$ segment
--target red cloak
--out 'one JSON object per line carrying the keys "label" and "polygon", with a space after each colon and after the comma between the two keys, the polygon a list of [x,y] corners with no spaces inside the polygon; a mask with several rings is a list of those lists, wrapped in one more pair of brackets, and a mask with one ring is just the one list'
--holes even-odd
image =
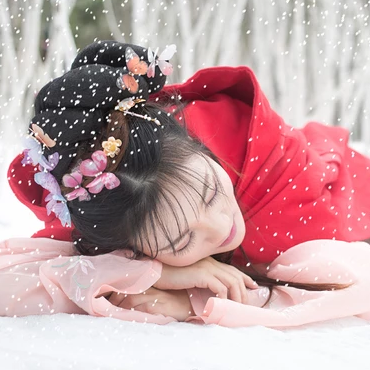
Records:
{"label": "red cloak", "polygon": [[[184,112],[186,123],[191,135],[200,138],[209,149],[238,172],[241,178],[227,166],[223,166],[232,179],[240,206],[245,212],[246,234],[242,246],[253,263],[270,262],[282,252],[301,242],[316,239],[335,239],[348,241],[363,240],[370,237],[370,188],[368,184],[370,173],[370,160],[348,147],[348,131],[339,127],[329,127],[311,121],[303,129],[295,129],[285,124],[282,118],[272,110],[252,71],[246,67],[215,67],[199,71],[185,83],[165,87],[159,95],[160,100],[174,91],[182,95],[182,100],[188,102]],[[29,165],[22,167],[21,162],[23,155],[19,154],[10,165],[8,174],[10,186],[18,199],[34,212],[39,219],[45,222],[45,228],[31,237],[49,237],[61,240],[71,240],[71,228],[63,228],[53,212],[47,217],[44,199],[48,193],[33,181],[34,168]],[[235,263],[242,262],[238,249],[234,256]]]}

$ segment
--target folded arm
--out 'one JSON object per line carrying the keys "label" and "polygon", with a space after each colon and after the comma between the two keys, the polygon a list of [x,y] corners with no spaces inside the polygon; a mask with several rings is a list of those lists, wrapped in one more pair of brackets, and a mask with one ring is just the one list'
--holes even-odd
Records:
{"label": "folded arm", "polygon": [[121,253],[115,253],[91,257],[74,255],[72,243],[43,238],[21,238],[7,240],[0,243],[0,316],[19,316],[45,314],[49,314],[61,312],[68,313],[88,314],[96,316],[107,316],[129,321],[164,323],[175,321],[172,317],[147,313],[115,306],[104,297],[109,292],[124,294],[140,294],[149,288],[160,278],[162,266],[160,262],[151,260],[136,261],[128,259]]}

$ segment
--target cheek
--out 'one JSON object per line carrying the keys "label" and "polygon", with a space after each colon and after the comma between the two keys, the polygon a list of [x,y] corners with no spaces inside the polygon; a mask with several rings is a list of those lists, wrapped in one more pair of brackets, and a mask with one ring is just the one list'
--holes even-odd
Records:
{"label": "cheek", "polygon": [[225,174],[227,177],[221,179],[225,194],[227,198],[227,200],[230,204],[231,205],[237,204],[233,185],[230,179],[227,175],[226,172]]}
{"label": "cheek", "polygon": [[231,180],[229,176],[225,170],[221,167],[220,166],[217,172],[218,172],[218,176],[220,180],[221,181],[226,193],[229,195],[231,194],[234,195],[234,188]]}

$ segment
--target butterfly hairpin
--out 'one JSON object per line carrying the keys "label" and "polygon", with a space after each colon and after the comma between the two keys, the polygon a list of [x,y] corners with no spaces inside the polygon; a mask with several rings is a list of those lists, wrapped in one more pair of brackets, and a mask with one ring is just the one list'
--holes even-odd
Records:
{"label": "butterfly hairpin", "polygon": [[68,225],[70,228],[71,224],[71,220],[69,211],[66,204],[66,199],[62,196],[60,187],[56,179],[49,171],[53,170],[57,165],[59,161],[59,153],[54,153],[48,156],[48,161],[43,155],[41,158],[39,164],[39,168],[40,172],[36,173],[34,177],[35,182],[51,193],[46,196],[45,201],[47,202],[46,207],[48,216],[53,211],[60,220],[63,226]]}
{"label": "butterfly hairpin", "polygon": [[157,57],[157,54],[159,49],[157,48],[154,53],[152,51],[150,47],[148,49],[148,60],[150,63],[147,74],[148,77],[155,77],[155,67],[158,66],[160,70],[163,75],[170,75],[173,71],[173,66],[167,61],[172,58],[172,57],[176,51],[176,44],[171,44],[165,48],[163,52]]}
{"label": "butterfly hairpin", "polygon": [[64,186],[69,188],[73,188],[76,189],[67,194],[64,195],[68,202],[77,198],[81,201],[89,201],[91,198],[88,192],[85,188],[81,186],[83,175],[77,170],[76,170],[72,172],[72,173],[64,175],[62,179],[62,182]]}
{"label": "butterfly hairpin", "polygon": [[24,152],[23,150],[24,157],[21,162],[24,165],[31,164],[35,166],[40,162],[43,153],[41,145],[35,138],[31,136],[28,136],[23,139],[23,145],[25,148]]}
{"label": "butterfly hairpin", "polygon": [[46,134],[44,132],[38,125],[32,123],[30,130],[32,133],[25,138],[24,137],[23,144],[25,148],[24,153],[24,157],[21,163],[25,165],[26,164],[31,164],[35,166],[41,162],[39,161],[46,161],[42,154],[43,154],[43,150],[42,145],[46,146],[48,148],[54,147],[56,144],[55,140],[53,140]]}
{"label": "butterfly hairpin", "polygon": [[49,149],[55,146],[56,145],[56,141],[50,138],[48,134],[45,134],[41,127],[35,124],[32,124],[31,127],[30,131],[34,134],[34,136],[38,141]]}
{"label": "butterfly hairpin", "polygon": [[45,200],[47,203],[46,205],[47,215],[50,215],[51,212],[54,212],[57,217],[61,222],[62,226],[66,226],[71,227],[71,218],[70,213],[66,204],[66,199],[60,194],[53,194],[51,193],[46,196]]}
{"label": "butterfly hairpin", "polygon": [[135,79],[135,75],[145,75],[148,70],[148,66],[146,62],[140,59],[138,55],[134,51],[131,47],[127,47],[125,51],[125,56],[128,73],[124,74],[120,74],[116,82],[118,88],[123,90],[127,89],[130,93],[134,94],[138,92],[139,86],[137,79]]}
{"label": "butterfly hairpin", "polygon": [[116,175],[112,173],[108,172],[102,172],[106,169],[107,163],[107,157],[104,152],[99,150],[93,153],[91,159],[88,159],[81,162],[79,169],[82,175],[90,177],[96,177],[93,181],[86,186],[91,194],[97,194],[105,187],[110,190],[115,188],[119,186],[120,182]]}

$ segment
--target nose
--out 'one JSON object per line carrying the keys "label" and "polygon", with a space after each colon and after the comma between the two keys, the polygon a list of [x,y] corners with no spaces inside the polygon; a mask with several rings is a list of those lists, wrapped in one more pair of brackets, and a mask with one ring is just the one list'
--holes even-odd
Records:
{"label": "nose", "polygon": [[206,213],[203,216],[199,221],[199,226],[203,234],[205,239],[210,242],[217,245],[222,243],[227,237],[231,229],[233,220],[230,214],[230,212],[226,212],[226,210],[221,210],[219,209],[212,212]]}

